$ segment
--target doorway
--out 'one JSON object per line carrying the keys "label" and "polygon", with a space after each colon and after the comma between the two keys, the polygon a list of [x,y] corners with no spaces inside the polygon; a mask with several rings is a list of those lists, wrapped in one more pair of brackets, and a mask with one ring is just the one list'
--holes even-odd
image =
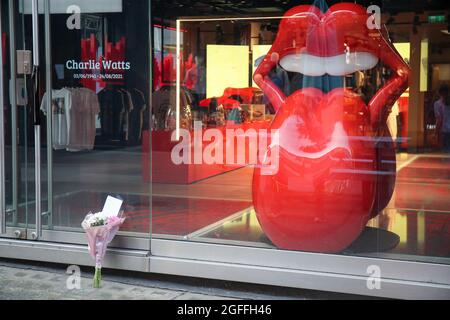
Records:
{"label": "doorway", "polygon": [[57,1],[51,0],[25,1],[1,0],[2,54],[2,98],[3,104],[1,154],[3,167],[1,176],[0,237],[78,244],[87,243],[80,224],[87,213],[100,211],[107,195],[123,199],[122,209],[127,219],[111,246],[120,248],[150,250],[151,220],[150,184],[144,181],[141,163],[143,149],[142,132],[149,124],[148,115],[150,80],[150,35],[149,18],[150,14],[149,1],[142,0],[136,1]]}

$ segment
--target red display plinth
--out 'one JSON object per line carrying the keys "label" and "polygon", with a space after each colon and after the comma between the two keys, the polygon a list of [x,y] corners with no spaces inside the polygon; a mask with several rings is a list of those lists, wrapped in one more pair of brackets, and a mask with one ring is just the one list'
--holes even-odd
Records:
{"label": "red display plinth", "polygon": [[[227,129],[239,134],[239,131],[244,134],[249,133],[248,129],[265,129],[269,127],[269,120],[265,120],[238,125],[228,125],[225,127],[204,129],[198,130],[202,138],[200,143],[202,154],[210,149],[215,140],[209,141],[204,141],[205,133],[209,130],[216,130],[216,133],[220,132],[220,134],[223,139],[223,157],[217,157],[216,159],[221,161],[210,163],[202,157],[201,161],[194,161],[194,130],[189,131],[190,138],[191,162],[176,164],[173,158],[172,151],[181,141],[172,141],[172,131],[151,131],[152,145],[152,153],[151,158],[149,151],[150,141],[150,131],[143,131],[142,177],[144,181],[148,182],[182,184],[188,184],[220,174],[242,167],[249,164],[250,140],[248,137],[240,141],[238,137],[234,136],[231,140],[226,138]],[[237,161],[231,162],[226,160],[227,150],[234,150],[234,158],[237,159],[237,155],[245,152],[245,162]],[[152,177],[150,177],[150,166],[152,169]]]}

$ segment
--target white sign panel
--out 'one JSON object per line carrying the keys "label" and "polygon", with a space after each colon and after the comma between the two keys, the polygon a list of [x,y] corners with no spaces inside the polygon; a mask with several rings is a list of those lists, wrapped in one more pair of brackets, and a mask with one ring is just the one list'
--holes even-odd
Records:
{"label": "white sign panel", "polygon": [[[101,13],[122,12],[122,0],[56,0],[50,0],[50,13],[55,14],[66,14],[69,7],[72,6],[77,6],[81,9],[81,13]],[[32,1],[30,0],[19,1],[19,7],[20,13],[31,14]],[[44,14],[44,0],[38,0],[39,13]]]}
{"label": "white sign panel", "polygon": [[111,216],[118,216],[123,201],[120,199],[115,198],[111,196],[108,196],[105,202],[104,206],[102,210],[102,213],[108,217]]}

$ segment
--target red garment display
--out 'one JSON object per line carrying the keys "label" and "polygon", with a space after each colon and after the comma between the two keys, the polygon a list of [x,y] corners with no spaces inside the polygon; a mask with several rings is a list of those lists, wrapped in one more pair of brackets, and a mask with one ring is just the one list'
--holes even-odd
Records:
{"label": "red garment display", "polygon": [[175,82],[176,80],[176,66],[174,62],[174,58],[172,53],[169,53],[164,57],[163,62],[163,81],[164,83],[168,83]]}
{"label": "red garment display", "polygon": [[[280,248],[328,253],[341,251],[351,244],[361,233],[369,219],[377,214],[391,198],[395,180],[395,152],[394,145],[386,124],[387,116],[386,111],[400,96],[407,87],[409,68],[392,45],[384,38],[379,29],[367,27],[368,15],[364,7],[351,3],[340,3],[330,7],[324,14],[315,6],[301,5],[290,9],[281,21],[276,40],[266,56],[255,72],[254,78],[277,111],[271,127],[278,130],[278,140],[273,140],[268,153],[278,152],[279,156],[278,170],[271,174],[264,173],[263,168],[255,168],[253,180],[253,202],[261,227],[272,242]],[[304,71],[315,77],[318,68],[324,68],[324,73],[342,76],[358,70],[361,64],[373,68],[379,59],[393,71],[393,75],[366,105],[357,94],[348,89],[337,87],[326,93],[315,87],[302,88],[287,96],[271,81],[270,72],[279,64]],[[319,61],[316,68],[311,68],[309,61]]]}
{"label": "red garment display", "polygon": [[198,81],[198,70],[196,65],[194,64],[186,71],[185,84],[186,88],[190,90],[194,90],[197,85]]}
{"label": "red garment display", "polygon": [[[92,61],[98,62],[97,54],[98,50],[98,44],[96,40],[95,36],[92,32],[89,37],[85,39],[81,39],[81,61],[85,62]],[[87,88],[96,92],[96,83],[100,83],[99,87],[102,88],[107,84],[101,79],[95,79],[92,77],[89,77],[79,80],[83,87]],[[94,74],[95,70],[83,70],[83,74],[90,75]]]}
{"label": "red garment display", "polygon": [[[243,104],[252,104],[255,93],[260,89],[251,87],[245,88],[229,88],[231,87],[225,89],[223,95],[220,97],[216,97],[217,103],[218,105],[222,104],[226,109],[232,109],[236,107],[239,107],[241,102],[230,97],[240,97]],[[211,102],[212,98],[208,98],[200,101],[199,104],[200,107],[209,107]]]}
{"label": "red garment display", "polygon": [[[115,43],[108,41],[108,38],[105,39],[104,55],[103,60],[108,60],[114,62],[126,62],[125,52],[126,44],[126,38],[123,36]],[[125,73],[125,69],[105,69],[104,72],[107,77],[110,74],[114,74],[114,77],[105,82],[110,83],[117,85],[124,85],[125,83],[124,79]],[[120,77],[117,76],[120,75]]]}
{"label": "red garment display", "polygon": [[102,61],[107,61],[123,63],[126,63],[125,54],[125,50],[126,42],[125,37],[121,37],[119,41],[115,43],[109,42],[107,38],[105,39],[104,46],[104,56],[98,56],[98,43],[93,33],[91,33],[88,39],[81,39],[81,62],[87,62],[91,61],[96,62],[100,62],[100,69],[98,70],[93,69],[83,70],[83,74],[91,76],[81,79],[80,81],[83,87],[90,89],[97,92],[103,88],[108,84],[123,85],[124,83],[125,69],[111,68],[107,69],[103,67]]}
{"label": "red garment display", "polygon": [[193,53],[189,54],[187,61],[184,63],[185,69],[187,70],[191,69],[194,65],[195,67],[195,63],[193,54],[191,54]]}
{"label": "red garment display", "polygon": [[253,100],[255,92],[259,91],[259,88],[248,87],[246,88],[226,88],[224,91],[223,96],[226,97],[238,96],[242,98],[242,103],[246,104],[250,104],[253,103]]}
{"label": "red garment display", "polygon": [[[226,109],[232,109],[240,106],[240,102],[236,100],[224,97],[218,97],[220,98],[216,98],[217,104],[217,105],[221,105]],[[199,101],[199,105],[201,107],[209,107],[211,102],[213,98],[210,98]]]}
{"label": "red garment display", "polygon": [[153,85],[154,91],[155,91],[159,90],[162,86],[162,75],[161,68],[160,64],[156,58],[153,58]]}

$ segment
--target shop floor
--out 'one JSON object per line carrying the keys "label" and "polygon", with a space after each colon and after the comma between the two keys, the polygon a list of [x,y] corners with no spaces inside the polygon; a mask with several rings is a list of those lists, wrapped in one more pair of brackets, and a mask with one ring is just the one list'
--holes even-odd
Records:
{"label": "shop floor", "polygon": [[[152,201],[152,214],[150,214],[150,195],[121,194],[116,196],[123,198],[124,202],[123,209],[126,219],[120,231],[148,233],[150,229],[150,220],[152,224],[152,233],[157,234],[184,236],[203,228],[251,206],[251,202],[195,198],[153,196]],[[51,221],[45,216],[43,220],[44,227],[50,222],[56,229],[67,228],[80,228],[81,222],[87,213],[101,211],[104,202],[109,193],[81,191],[55,197],[53,203],[53,213]],[[26,221],[26,210],[34,209],[34,202],[25,206],[21,206],[19,212],[19,223],[34,224],[34,215],[30,215]]]}
{"label": "shop floor", "polygon": [[[430,212],[423,212],[408,210],[400,210],[390,209],[383,212],[377,218],[370,221],[368,225],[373,228],[379,228],[379,234],[373,233],[373,237],[379,237],[375,240],[380,242],[380,249],[375,245],[369,245],[365,250],[361,244],[357,252],[352,251],[351,254],[378,253],[402,254],[407,255],[422,256],[445,257],[450,258],[450,213]],[[218,241],[223,242],[230,241],[234,243],[240,242],[249,246],[253,243],[259,243],[266,247],[274,247],[264,234],[257,220],[256,214],[254,210],[249,210],[242,215],[224,223],[217,227],[209,230],[198,236],[210,242]],[[383,230],[387,230],[399,236],[400,240],[398,244],[395,248],[388,250],[381,250],[384,234]]]}
{"label": "shop floor", "polygon": [[[153,197],[152,202],[152,233],[156,234],[184,236],[208,226],[226,218],[237,212],[241,211],[251,206],[251,203],[246,201],[236,201],[205,199],[188,198]],[[145,232],[148,225],[149,213],[148,207],[144,206],[133,207],[131,204],[124,208],[127,219],[121,230],[140,232]]]}

